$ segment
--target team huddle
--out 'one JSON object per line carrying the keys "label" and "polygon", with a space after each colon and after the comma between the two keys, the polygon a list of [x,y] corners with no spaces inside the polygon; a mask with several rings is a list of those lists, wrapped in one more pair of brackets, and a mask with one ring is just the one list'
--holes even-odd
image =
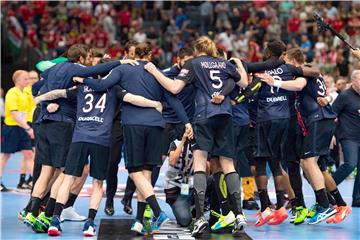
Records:
{"label": "team huddle", "polygon": [[[201,236],[210,225],[212,232],[231,231],[234,236],[244,233],[247,222],[243,209],[258,209],[256,226],[282,224],[288,217],[285,199],[291,207],[291,224],[317,224],[323,221],[330,223],[340,223],[352,210],[344,201],[333,178],[326,171],[326,158],[335,129],[336,107],[330,107],[331,97],[326,95],[326,86],[319,70],[305,64],[304,55],[299,48],[287,49],[283,42],[276,40],[268,42],[264,52],[264,62],[248,62],[235,58],[227,59],[226,55],[210,38],[203,36],[196,40],[193,47],[180,49],[176,64],[169,69],[159,70],[151,61],[151,46],[145,43],[130,42],[125,46],[126,54],[123,60],[113,61],[81,44],[71,46],[62,60],[51,64],[41,73],[41,79],[32,86],[32,91],[37,107],[34,113],[33,124],[35,139],[35,166],[40,173],[35,179],[29,203],[21,212],[19,217],[36,232],[46,232],[51,236],[59,236],[61,232],[61,214],[67,207],[72,206],[88,175],[93,178],[89,212],[83,230],[83,236],[96,236],[94,221],[103,195],[103,180],[107,181],[105,213],[110,216],[114,214],[113,200],[117,186],[117,173],[123,145],[125,166],[129,174],[123,202],[125,212],[132,214],[131,200],[135,191],[137,198],[137,212],[131,230],[142,235],[155,234],[169,219],[160,206],[154,192],[154,187],[164,160],[168,157],[169,165],[165,178],[165,189],[166,201],[171,207],[178,224],[190,228],[194,237]],[[302,189],[301,168],[315,195],[314,206],[308,209],[305,204]],[[267,166],[272,173],[276,192],[276,204],[271,203],[267,189],[268,181]],[[256,203],[254,194],[256,187],[260,201],[260,208]],[[210,219],[204,217],[210,209]],[[41,208],[45,201],[45,209]]]}

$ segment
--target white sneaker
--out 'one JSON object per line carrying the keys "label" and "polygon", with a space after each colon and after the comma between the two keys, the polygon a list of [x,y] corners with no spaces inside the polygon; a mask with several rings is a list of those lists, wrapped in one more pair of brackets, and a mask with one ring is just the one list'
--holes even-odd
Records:
{"label": "white sneaker", "polygon": [[60,222],[69,221],[85,221],[87,218],[84,216],[82,216],[75,212],[75,211],[74,207],[68,207],[63,210],[60,217]]}

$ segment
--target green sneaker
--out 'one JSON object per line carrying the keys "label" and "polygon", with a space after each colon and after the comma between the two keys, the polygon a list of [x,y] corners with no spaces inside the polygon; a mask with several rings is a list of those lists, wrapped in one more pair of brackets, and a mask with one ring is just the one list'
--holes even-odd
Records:
{"label": "green sneaker", "polygon": [[213,216],[218,217],[218,221],[212,226],[211,225],[211,230],[214,232],[218,232],[225,229],[229,228],[233,228],[235,220],[235,216],[233,212],[231,211],[225,216],[222,215],[212,210],[211,213]]}
{"label": "green sneaker", "polygon": [[152,211],[149,204],[147,204],[144,212],[143,223],[144,228],[149,232],[151,231],[151,224],[152,214],[153,216]]}
{"label": "green sneaker", "polygon": [[29,212],[24,219],[23,223],[24,221],[24,225],[25,224],[30,227],[33,228],[36,221],[36,217],[30,212]]}
{"label": "green sneaker", "polygon": [[186,227],[192,232],[194,228],[195,220],[196,219],[192,219],[191,223]]}
{"label": "green sneaker", "polygon": [[37,230],[47,232],[50,225],[50,223],[52,219],[52,217],[47,217],[45,214],[45,212],[42,212],[36,219],[36,223],[34,225],[35,230]]}
{"label": "green sneaker", "polygon": [[307,218],[310,218],[314,217],[317,211],[318,205],[319,207],[318,203],[315,203],[311,208],[309,212],[308,210]]}
{"label": "green sneaker", "polygon": [[306,218],[308,215],[309,211],[306,207],[300,206],[295,208],[296,213],[296,217],[293,223],[295,224],[293,225],[298,225],[304,222]]}

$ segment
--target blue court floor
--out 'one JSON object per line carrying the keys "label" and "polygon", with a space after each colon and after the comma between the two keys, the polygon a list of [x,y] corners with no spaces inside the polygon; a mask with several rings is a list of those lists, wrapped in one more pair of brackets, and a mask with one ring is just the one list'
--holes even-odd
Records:
{"label": "blue court floor", "polygon": [[[343,222],[338,225],[322,223],[318,225],[308,225],[306,224],[295,226],[289,223],[289,218],[284,224],[277,226],[263,226],[259,228],[254,227],[256,211],[245,211],[247,216],[249,225],[246,230],[247,234],[254,239],[290,239],[294,240],[301,239],[334,239],[339,240],[360,239],[360,208],[354,208],[352,214]],[[45,234],[36,234],[22,223],[17,220],[17,214],[25,205],[29,198],[28,194],[15,192],[0,193],[0,218],[1,224],[0,239],[54,239],[53,237],[49,237]],[[119,187],[115,204],[115,215],[112,217],[107,217],[103,211],[105,202],[105,197],[101,204],[95,221],[98,228],[100,224],[100,219],[131,219],[135,216],[130,216],[124,213],[120,201],[122,194],[122,189],[126,180],[127,174],[122,164],[120,165],[119,172]],[[19,179],[20,154],[15,154],[10,159],[3,175],[3,181],[8,188],[15,189]],[[95,238],[86,238],[82,236],[82,231],[83,223],[75,222],[65,222],[62,226],[63,231],[61,239],[97,239]],[[87,215],[90,189],[90,179],[88,179],[86,185],[80,195],[75,204],[76,211],[83,215]],[[346,202],[351,204],[351,197],[354,180],[347,180],[339,186],[339,188]],[[310,207],[314,200],[313,192],[308,184],[304,180],[304,193],[307,205]],[[161,206],[166,212],[170,218],[175,219],[169,206],[165,203],[163,194],[156,194],[160,199]],[[166,162],[161,170],[161,174],[157,184],[160,192],[164,179],[164,172],[168,167]],[[273,185],[271,182],[269,189],[271,199],[275,202],[275,195]],[[219,235],[215,239],[229,239]],[[136,212],[136,203],[133,199],[134,212]],[[123,239],[117,235],[113,238]]]}

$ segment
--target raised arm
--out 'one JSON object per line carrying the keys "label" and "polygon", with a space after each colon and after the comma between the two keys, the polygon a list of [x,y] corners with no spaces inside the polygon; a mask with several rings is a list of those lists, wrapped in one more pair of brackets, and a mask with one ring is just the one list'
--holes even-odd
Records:
{"label": "raised arm", "polygon": [[278,59],[279,60],[274,60],[270,59],[263,62],[243,62],[243,65],[247,64],[247,72],[250,73],[260,72],[276,68],[285,63],[285,61]]}
{"label": "raised arm", "polygon": [[121,101],[127,102],[134,105],[141,107],[145,107],[154,108],[161,113],[163,108],[161,103],[160,102],[148,99],[141,96],[132,94],[128,92],[124,89],[122,88],[118,85],[117,85],[115,86],[114,86],[116,93],[117,98]]}
{"label": "raised arm", "polygon": [[35,96],[35,100],[36,104],[37,104],[43,101],[49,101],[60,98],[67,98],[66,89],[55,89],[57,90],[53,90],[44,94],[40,95],[36,97]]}
{"label": "raised arm", "polygon": [[232,58],[231,60],[233,60],[236,64],[237,70],[240,75],[240,80],[236,82],[237,85],[243,88],[245,88],[248,84],[248,78],[247,73],[240,59],[236,58]]}
{"label": "raised arm", "polygon": [[178,146],[177,145],[176,149],[173,148],[176,148],[172,146],[169,155],[169,165],[173,167],[176,166],[177,163],[183,150],[183,147],[185,143],[186,139],[186,135],[184,134],[181,141],[180,142]]}
{"label": "raised arm", "polygon": [[261,81],[262,81],[267,83],[268,85],[284,89],[290,91],[300,91],[306,86],[307,82],[305,78],[299,77],[294,80],[289,81],[285,81],[275,80],[271,75],[264,73],[260,74],[257,74],[255,75],[261,79]]}
{"label": "raised arm", "polygon": [[96,75],[108,73],[109,71],[122,64],[126,64],[137,65],[138,63],[137,61],[133,60],[121,60],[119,61],[115,61],[99,64],[98,64],[94,66],[87,67],[82,65],[76,64],[74,66],[71,70],[74,72],[70,73],[74,76],[85,77],[85,78],[90,77]]}
{"label": "raised arm", "polygon": [[174,94],[177,94],[185,87],[186,83],[186,82],[177,79],[173,80],[169,78],[168,78],[164,75],[157,69],[153,63],[150,62],[146,64],[144,68],[156,78],[157,80],[165,89]]}
{"label": "raised arm", "polygon": [[105,91],[109,88],[113,86],[119,82],[121,78],[121,70],[118,68],[114,68],[116,69],[111,70],[109,74],[103,78],[101,79],[95,79],[91,78],[83,79],[76,77],[73,78],[74,80],[78,82],[82,82],[86,85],[90,86],[94,91]]}

